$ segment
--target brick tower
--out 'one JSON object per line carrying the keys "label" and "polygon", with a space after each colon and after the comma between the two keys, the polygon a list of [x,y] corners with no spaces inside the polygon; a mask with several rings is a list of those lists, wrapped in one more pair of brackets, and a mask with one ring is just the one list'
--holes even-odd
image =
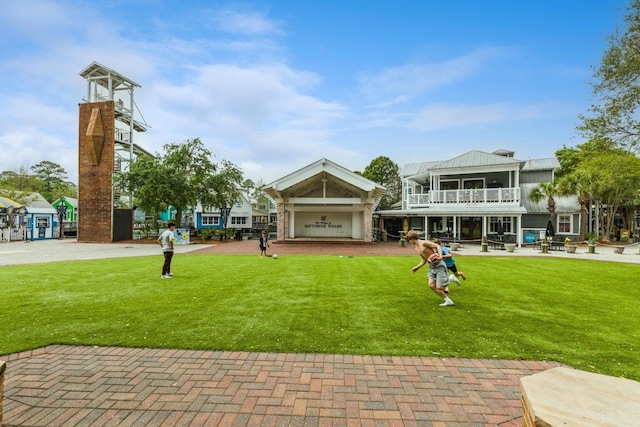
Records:
{"label": "brick tower", "polygon": [[112,70],[94,62],[79,74],[87,80],[87,96],[79,106],[79,184],[78,207],[78,229],[77,236],[79,242],[109,242],[131,239],[133,234],[133,195],[121,195],[114,192],[113,177],[137,155],[152,155],[133,143],[134,132],[145,132],[146,127],[134,119],[134,88],[141,86]]}

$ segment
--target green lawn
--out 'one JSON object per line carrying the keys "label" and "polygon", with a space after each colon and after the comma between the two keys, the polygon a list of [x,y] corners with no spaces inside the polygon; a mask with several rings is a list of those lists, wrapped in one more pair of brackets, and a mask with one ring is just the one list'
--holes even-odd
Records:
{"label": "green lawn", "polygon": [[252,255],[176,255],[173,264],[174,279],[160,280],[161,256],[4,267],[0,268],[0,355],[55,344],[288,352],[366,354],[552,360],[590,371],[640,380],[640,286],[636,285],[640,268],[636,265],[565,259],[478,257],[458,257],[458,263],[469,279],[460,287],[452,285],[453,307],[438,307],[441,300],[426,287],[426,267],[413,276],[409,271],[419,260],[417,256],[364,256],[356,257],[318,256],[283,256],[276,260]]}

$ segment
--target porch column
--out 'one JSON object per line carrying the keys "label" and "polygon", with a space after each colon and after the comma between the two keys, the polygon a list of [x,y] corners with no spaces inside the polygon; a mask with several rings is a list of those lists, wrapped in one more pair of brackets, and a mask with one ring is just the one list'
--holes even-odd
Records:
{"label": "porch column", "polygon": [[295,232],[295,210],[289,209],[287,217],[288,219],[288,237],[292,239],[296,237]]}
{"label": "porch column", "polygon": [[482,236],[480,237],[486,236],[488,233],[488,227],[489,217],[487,216],[482,216]]}
{"label": "porch column", "polygon": [[458,216],[453,215],[453,237],[458,236],[458,239],[460,239],[460,237],[458,231],[459,230],[458,223]]}
{"label": "porch column", "polygon": [[285,205],[282,201],[277,204],[277,241],[284,241],[286,238],[287,228],[286,214]]}

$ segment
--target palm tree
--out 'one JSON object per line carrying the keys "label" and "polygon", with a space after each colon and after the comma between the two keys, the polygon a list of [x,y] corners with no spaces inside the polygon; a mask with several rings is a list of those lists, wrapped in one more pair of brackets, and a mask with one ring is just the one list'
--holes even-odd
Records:
{"label": "palm tree", "polygon": [[566,194],[572,194],[577,196],[581,211],[578,241],[584,240],[587,227],[587,216],[588,206],[592,198],[592,192],[593,192],[591,183],[595,181],[592,176],[591,178],[585,171],[577,170],[562,177],[559,181],[559,188],[561,193]]}
{"label": "palm tree", "polygon": [[530,192],[529,197],[532,201],[536,203],[542,201],[540,200],[546,199],[547,203],[547,209],[550,213],[550,217],[552,224],[556,225],[555,224],[556,217],[555,213],[556,205],[555,198],[562,195],[560,192],[558,181],[555,179],[549,182],[545,182],[541,183]]}

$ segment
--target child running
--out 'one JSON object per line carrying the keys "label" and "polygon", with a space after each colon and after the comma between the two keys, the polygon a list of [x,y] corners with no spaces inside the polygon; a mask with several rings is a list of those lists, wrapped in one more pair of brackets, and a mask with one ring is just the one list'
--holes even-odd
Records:
{"label": "child running", "polygon": [[[442,247],[442,257],[444,262],[447,267],[453,274],[449,275],[449,280],[455,283],[460,287],[461,283],[458,279],[458,277],[462,277],[463,281],[467,279],[464,273],[458,270],[456,265],[455,260],[452,255],[450,249],[442,245],[441,240],[437,238],[433,241]],[[445,293],[449,293],[448,285],[444,290]]]}
{"label": "child running", "polygon": [[443,290],[449,285],[449,280],[447,274],[447,267],[442,260],[442,247],[437,243],[427,240],[420,240],[416,231],[412,230],[408,232],[406,237],[409,243],[414,246],[421,258],[421,262],[410,270],[414,273],[427,263],[429,263],[428,282],[430,289],[445,301],[439,306],[452,306],[455,304]]}

